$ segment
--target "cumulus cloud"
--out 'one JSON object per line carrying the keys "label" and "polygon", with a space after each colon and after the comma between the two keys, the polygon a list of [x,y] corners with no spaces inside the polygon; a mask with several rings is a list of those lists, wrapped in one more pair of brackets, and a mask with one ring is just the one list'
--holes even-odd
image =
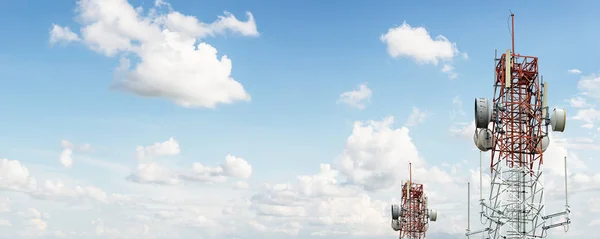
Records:
{"label": "cumulus cloud", "polygon": [[222,182],[226,181],[230,177],[244,180],[249,178],[252,173],[252,167],[245,159],[231,155],[227,155],[224,163],[218,166],[213,167],[207,166],[199,162],[193,163],[192,167],[192,171],[182,175],[185,179],[193,181],[206,182]]}
{"label": "cumulus cloud", "polygon": [[[161,165],[155,162],[147,163],[140,163],[137,168],[127,179],[136,183],[172,185],[179,184],[183,180],[207,183],[220,183],[228,181],[229,178],[233,178],[243,180],[250,178],[252,171],[252,167],[245,159],[231,155],[227,155],[224,162],[220,165],[212,167],[203,164],[199,162],[194,162],[189,169],[171,169],[164,165]],[[234,187],[247,187],[238,182],[234,184]]]}
{"label": "cumulus cloud", "polygon": [[30,178],[29,170],[18,161],[4,158],[5,159],[0,159],[0,188],[4,189],[21,190],[26,190],[35,187],[36,182],[31,176]]}
{"label": "cumulus cloud", "polygon": [[366,83],[364,83],[359,85],[357,89],[350,91],[344,92],[339,96],[338,103],[343,103],[355,108],[359,109],[363,109],[367,106],[365,104],[371,99],[372,93],[371,89],[369,89]]}
{"label": "cumulus cloud", "polygon": [[136,149],[136,158],[139,160],[147,158],[152,158],[160,156],[169,156],[178,155],[180,152],[180,147],[178,142],[172,137],[167,140],[168,141],[154,143],[154,144],[146,146],[138,146]]}
{"label": "cumulus cloud", "polygon": [[410,161],[416,166],[420,166],[424,163],[419,154],[409,134],[409,129],[405,127],[397,129],[390,128],[395,120],[392,116],[380,121],[354,122],[352,135],[347,139],[345,149],[338,162],[340,172],[346,176],[350,182],[359,185],[368,190],[376,190],[389,188],[394,186],[401,181],[400,175],[397,170],[399,168],[405,168]]}
{"label": "cumulus cloud", "polygon": [[15,160],[2,159],[0,163],[0,189],[7,189],[26,194],[34,198],[49,200],[62,200],[66,202],[73,201],[93,201],[105,203],[111,201],[119,200],[119,196],[114,194],[109,195],[101,189],[93,186],[78,186],[66,185],[60,181],[44,180],[40,185],[35,178],[29,174],[28,168],[23,165],[19,161]]}
{"label": "cumulus cloud", "polygon": [[227,177],[224,173],[223,167],[221,166],[210,167],[198,162],[192,163],[192,171],[182,175],[183,178],[187,180],[210,183],[223,182],[227,181]]}
{"label": "cumulus cloud", "polygon": [[218,57],[216,48],[198,40],[221,34],[232,33],[244,36],[259,36],[253,15],[247,12],[248,21],[240,21],[233,14],[226,12],[215,21],[211,23],[200,22],[197,18],[174,10],[171,6],[163,1],[156,1],[155,5],[145,14],[142,8],[136,8],[124,0],[78,0],[77,5],[77,18],[80,25],[80,37],[65,27],[53,25],[50,38],[50,42],[64,41],[68,42],[81,38],[81,42],[92,50],[109,57],[120,56],[120,64],[116,69],[112,88],[142,96],[166,98],[183,107],[197,107],[214,108],[218,104],[226,104],[238,101],[250,101],[250,96],[241,84],[231,77],[232,61],[226,56]]}
{"label": "cumulus cloud", "polygon": [[251,176],[252,172],[252,167],[247,161],[242,158],[233,156],[234,155],[227,155],[226,158],[225,162],[222,167],[225,174],[240,179],[247,179]]}
{"label": "cumulus cloud", "polygon": [[[426,184],[426,193],[433,198],[431,202],[432,207],[439,207],[446,203],[455,209],[458,198],[451,196],[461,189],[460,181],[453,179],[457,174],[451,174],[436,166],[429,166],[421,157],[409,134],[409,130],[405,127],[397,128],[392,127],[394,117],[389,117],[379,121],[355,121],[352,132],[348,138],[342,154],[332,164],[321,164],[317,174],[298,176],[296,182],[268,184],[263,187],[261,191],[252,197],[250,208],[259,216],[253,228],[262,232],[279,232],[291,235],[303,234],[317,237],[354,237],[367,236],[374,237],[391,236],[395,234],[390,227],[389,205],[398,202],[396,197],[400,196],[397,192],[402,181],[408,179],[408,163],[412,162],[415,182]],[[431,225],[432,234],[451,231],[456,237],[465,230],[455,231],[456,223],[452,221],[453,228],[434,229],[442,225]],[[294,224],[296,227],[281,227],[282,223]],[[430,178],[426,175],[437,175]],[[395,189],[390,191],[385,189]]]}
{"label": "cumulus cloud", "polygon": [[140,183],[170,184],[178,184],[180,181],[175,173],[171,172],[167,169],[165,167],[161,166],[156,163],[149,163],[147,164],[139,164],[133,174],[128,177],[129,180]]}
{"label": "cumulus cloud", "polygon": [[61,145],[63,149],[59,156],[59,161],[63,166],[67,168],[71,168],[73,164],[73,153],[74,151],[82,153],[87,152],[89,152],[93,150],[92,146],[88,143],[85,143],[81,145],[76,145],[69,141],[65,139],[61,140]]}
{"label": "cumulus cloud", "polygon": [[[383,34],[379,39],[387,45],[387,51],[390,56],[394,58],[399,58],[404,57],[409,58],[419,64],[430,64],[437,65],[441,62],[445,62],[441,72],[447,73],[451,79],[458,77],[452,65],[452,60],[461,54],[455,43],[452,42],[442,35],[432,38],[427,30],[423,27],[413,27],[404,21],[401,26],[388,29],[387,33]],[[464,52],[462,57],[467,58],[467,56]]]}
{"label": "cumulus cloud", "polygon": [[[466,182],[471,181],[475,186],[479,178],[479,171],[465,163],[448,161],[440,166],[424,161],[406,127],[393,127],[394,117],[390,117],[377,121],[356,121],[341,154],[330,163],[321,163],[315,174],[303,174],[292,179],[265,184],[250,191],[233,189],[248,189],[248,184],[244,180],[251,176],[252,166],[244,159],[228,154],[222,163],[212,167],[198,162],[187,168],[173,170],[154,162],[141,165],[129,180],[155,184],[181,184],[176,187],[148,187],[137,184],[129,188],[131,194],[106,193],[103,189],[92,186],[74,186],[59,180],[41,180],[42,184],[37,184],[25,166],[18,161],[4,160],[0,172],[0,187],[24,193],[37,199],[65,202],[72,206],[85,207],[90,204],[107,212],[102,214],[106,219],[97,218],[95,213],[84,214],[92,220],[91,229],[74,232],[61,230],[58,223],[52,223],[53,218],[61,218],[62,214],[54,213],[51,218],[38,210],[37,214],[28,207],[21,208],[25,222],[32,227],[27,233],[40,237],[60,235],[67,237],[83,237],[87,235],[115,238],[146,238],[150,233],[158,237],[181,238],[200,235],[204,238],[240,237],[244,235],[260,235],[266,237],[294,236],[311,238],[318,237],[386,237],[396,234],[390,228],[389,204],[399,203],[399,183],[408,179],[408,162],[413,163],[413,181],[424,184],[431,208],[440,210],[440,222],[430,226],[428,234],[459,238],[464,232],[466,217],[463,213],[466,202]],[[562,190],[562,157],[569,155],[571,168],[568,173],[572,193],[576,195],[600,189],[600,175],[582,173],[575,171],[587,167],[566,145],[570,143],[552,135],[552,142],[545,157],[548,172],[545,185],[549,202],[560,198]],[[213,183],[225,182],[235,178],[229,187],[206,184],[182,185],[181,181],[199,181]],[[478,187],[474,186],[473,197],[473,217],[477,216]],[[483,180],[484,196],[489,188],[490,178],[484,167]],[[53,211],[71,210],[67,207]],[[195,186],[203,186],[202,190],[196,190]],[[464,193],[465,197],[455,196]],[[3,201],[0,197],[0,210]]]}
{"label": "cumulus cloud", "polygon": [[72,150],[70,149],[64,149],[61,153],[59,157],[59,160],[61,164],[65,167],[69,168],[71,167],[73,163],[72,154]]}
{"label": "cumulus cloud", "polygon": [[58,25],[52,23],[52,27],[50,31],[50,40],[49,40],[51,44],[64,43],[79,41],[81,40],[78,36],[78,35],[71,31],[72,30],[68,27],[62,27]]}
{"label": "cumulus cloud", "polygon": [[[315,175],[299,176],[297,183],[266,185],[260,193],[254,195],[251,200],[251,209],[260,216],[259,220],[252,223],[255,230],[263,232],[279,232],[291,235],[298,235],[299,231],[315,236],[332,236],[338,234],[345,234],[349,236],[367,236],[384,235],[387,230],[388,222],[386,215],[388,205],[383,201],[373,199],[363,192],[344,186],[337,182],[338,171],[331,169],[330,165],[322,164],[320,172]],[[273,218],[270,220],[260,220],[266,218]]]}

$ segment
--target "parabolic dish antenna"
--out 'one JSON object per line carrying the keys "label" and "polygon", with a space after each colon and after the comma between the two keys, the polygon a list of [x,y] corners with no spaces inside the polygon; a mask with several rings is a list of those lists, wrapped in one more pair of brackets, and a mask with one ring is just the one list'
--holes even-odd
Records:
{"label": "parabolic dish antenna", "polygon": [[475,101],[475,120],[476,128],[487,128],[491,120],[492,116],[492,110],[490,106],[489,100],[486,98],[476,98]]}
{"label": "parabolic dish antenna", "polygon": [[559,109],[555,108],[551,116],[551,121],[552,129],[553,131],[562,132],[564,131],[566,124],[566,111],[563,109]]}
{"label": "parabolic dish antenna", "polygon": [[491,130],[487,128],[483,128],[485,129],[476,129],[476,131],[474,135],[474,142],[478,149],[482,151],[487,151],[493,147],[493,134]]}

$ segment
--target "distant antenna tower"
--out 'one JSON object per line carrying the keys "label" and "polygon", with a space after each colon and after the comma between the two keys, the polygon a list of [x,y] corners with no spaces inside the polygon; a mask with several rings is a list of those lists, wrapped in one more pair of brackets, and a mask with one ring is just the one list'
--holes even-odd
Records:
{"label": "distant antenna tower", "polygon": [[426,232],[430,221],[437,221],[437,211],[428,209],[428,198],[425,194],[423,184],[412,183],[412,167],[409,162],[409,168],[410,176],[409,181],[403,182],[402,193],[401,206],[395,204],[391,206],[392,221],[391,225],[394,231],[399,231],[399,239],[422,239],[426,238]]}
{"label": "distant antenna tower", "polygon": [[[488,98],[476,98],[475,103],[475,118],[476,130],[474,138],[476,146],[482,151],[491,150],[491,179],[489,199],[484,200],[481,191],[481,151],[480,155],[480,201],[481,209],[480,218],[487,228],[476,231],[470,231],[470,216],[466,235],[468,239],[472,235],[483,233],[484,238],[503,239],[530,239],[547,237],[547,229],[563,226],[567,229],[570,224],[568,198],[563,212],[545,215],[543,173],[543,153],[549,145],[548,127],[557,132],[564,132],[567,114],[564,109],[554,109],[550,117],[547,102],[548,85],[538,73],[538,57],[522,56],[514,52],[514,14],[511,13],[512,23],[512,53],[509,49],[499,58],[495,57],[495,72],[494,97],[491,106]],[[548,224],[547,219],[564,216],[560,223]],[[566,160],[565,156],[565,196],[567,199]]]}

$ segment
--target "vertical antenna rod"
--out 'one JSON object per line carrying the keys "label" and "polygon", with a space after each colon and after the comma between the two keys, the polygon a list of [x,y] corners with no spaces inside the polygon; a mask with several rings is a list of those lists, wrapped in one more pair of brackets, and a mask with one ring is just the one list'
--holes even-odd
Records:
{"label": "vertical antenna rod", "polygon": [[480,151],[480,168],[479,172],[480,176],[480,189],[479,187],[480,195],[480,201],[483,201],[482,186],[482,151]]}
{"label": "vertical antenna rod", "polygon": [[410,172],[409,184],[412,185],[412,166],[410,162],[409,163],[409,174]]}
{"label": "vertical antenna rod", "polygon": [[468,225],[467,230],[469,233],[470,229],[470,182],[468,182]]}
{"label": "vertical antenna rod", "polygon": [[515,54],[514,37],[514,15],[511,11],[512,28],[511,32],[512,46],[512,54]]}
{"label": "vertical antenna rod", "polygon": [[567,181],[567,158],[565,155],[564,159],[565,173],[565,195],[566,207],[568,207],[568,198]]}

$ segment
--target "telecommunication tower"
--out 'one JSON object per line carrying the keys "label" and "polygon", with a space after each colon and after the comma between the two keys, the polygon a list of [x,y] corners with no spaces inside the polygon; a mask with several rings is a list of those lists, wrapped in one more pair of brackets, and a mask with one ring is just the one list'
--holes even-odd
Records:
{"label": "telecommunication tower", "polygon": [[[548,229],[561,226],[568,228],[570,212],[567,199],[564,212],[545,214],[543,174],[544,153],[550,142],[548,136],[549,127],[556,132],[564,132],[567,114],[564,109],[554,109],[550,116],[547,101],[548,84],[538,73],[538,58],[533,56],[523,56],[514,52],[514,14],[511,13],[512,27],[511,33],[512,43],[512,50],[507,50],[499,58],[495,57],[495,70],[494,97],[490,105],[488,98],[476,98],[475,103],[475,120],[476,128],[474,139],[476,146],[482,151],[491,151],[490,170],[491,181],[489,198],[484,200],[481,191],[481,151],[480,155],[480,218],[487,227],[477,231],[470,231],[470,214],[466,237],[481,233],[484,238],[495,239],[529,239],[546,237]],[[547,220],[559,216],[565,216],[559,223],[550,224]],[[566,160],[565,156],[565,198],[567,198],[567,187]],[[470,187],[469,189],[469,206],[470,204]]]}
{"label": "telecommunication tower", "polygon": [[412,167],[409,162],[409,180],[404,182],[402,188],[401,206],[395,204],[391,206],[391,210],[392,218],[391,225],[394,231],[399,231],[399,239],[422,239],[426,238],[426,232],[429,225],[429,221],[437,221],[437,211],[428,209],[428,198],[425,194],[423,184],[412,183]]}

